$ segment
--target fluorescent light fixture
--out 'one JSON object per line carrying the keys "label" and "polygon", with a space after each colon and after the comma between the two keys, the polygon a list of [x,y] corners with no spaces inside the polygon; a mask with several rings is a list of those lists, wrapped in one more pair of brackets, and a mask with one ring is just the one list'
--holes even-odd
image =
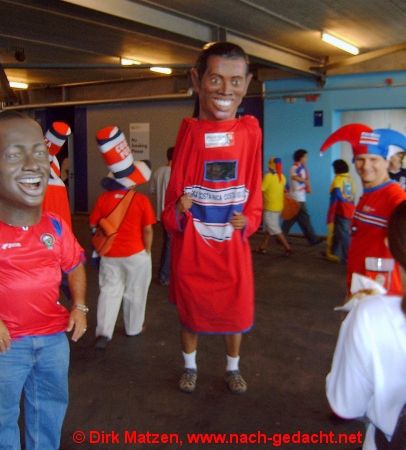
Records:
{"label": "fluorescent light fixture", "polygon": [[172,69],[164,67],[150,67],[150,70],[154,72],[170,75],[172,73]]}
{"label": "fluorescent light fixture", "polygon": [[359,49],[356,47],[340,39],[329,34],[328,33],[322,32],[322,40],[334,46],[354,55],[360,54],[359,53]]}
{"label": "fluorescent light fixture", "polygon": [[134,65],[141,65],[141,62],[136,60],[125,58],[120,58],[120,61],[121,65],[125,66]]}
{"label": "fluorescent light fixture", "polygon": [[27,83],[14,81],[9,81],[9,84],[11,88],[20,89],[28,89],[28,85],[29,86]]}

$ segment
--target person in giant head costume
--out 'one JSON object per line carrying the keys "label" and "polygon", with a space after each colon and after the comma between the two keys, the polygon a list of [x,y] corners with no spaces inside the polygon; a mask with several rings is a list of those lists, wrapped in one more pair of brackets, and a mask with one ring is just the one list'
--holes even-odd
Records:
{"label": "person in giant head costume", "polygon": [[402,149],[406,149],[406,138],[403,134],[391,129],[373,129],[363,124],[347,124],[340,128],[328,137],[321,147],[322,153],[335,143],[345,141],[351,144],[354,156],[354,164],[363,186],[363,194],[357,205],[352,225],[352,233],[348,259],[348,286],[353,273],[357,273],[370,276],[383,284],[390,294],[398,294],[402,292],[399,268],[393,262],[392,256],[385,242],[387,234],[387,223],[392,212],[398,204],[406,199],[406,194],[397,183],[390,180],[388,173],[388,159],[393,153],[392,146]]}
{"label": "person in giant head costume", "polygon": [[[19,426],[20,404],[24,402],[25,432],[25,449],[55,449],[60,447],[61,430],[68,402],[69,346],[64,332],[73,331],[71,340],[76,341],[86,333],[86,314],[88,310],[85,304],[86,276],[84,265],[84,252],[67,225],[60,217],[41,208],[50,172],[49,155],[41,128],[35,120],[16,111],[2,111],[0,115],[0,235],[2,239],[2,250],[0,264],[0,448],[20,449],[20,433]],[[72,308],[69,312],[60,302],[60,289],[61,272],[66,273],[71,292]]]}
{"label": "person in giant head costume", "polygon": [[63,122],[53,122],[52,124],[45,134],[45,142],[49,152],[50,170],[50,175],[47,188],[42,206],[43,210],[57,214],[72,228],[71,216],[68,195],[66,187],[64,183],[60,177],[61,173],[59,162],[57,156],[63,146],[71,133],[69,125]]}
{"label": "person in giant head costume", "polygon": [[227,362],[225,380],[229,389],[234,393],[244,393],[248,386],[239,371],[239,354],[242,334],[252,329],[254,316],[254,300],[253,277],[250,246],[247,237],[256,231],[260,223],[262,211],[261,178],[261,130],[256,119],[248,114],[237,119],[237,110],[246,93],[252,76],[249,72],[248,59],[242,48],[227,42],[218,42],[205,47],[191,73],[194,87],[199,99],[198,117],[184,119],[178,132],[170,181],[167,189],[163,222],[168,231],[172,233],[170,298],[176,305],[182,329],[182,346],[185,368],[178,385],[182,391],[191,392],[195,389],[197,377],[196,353],[199,334],[223,334],[225,341]]}

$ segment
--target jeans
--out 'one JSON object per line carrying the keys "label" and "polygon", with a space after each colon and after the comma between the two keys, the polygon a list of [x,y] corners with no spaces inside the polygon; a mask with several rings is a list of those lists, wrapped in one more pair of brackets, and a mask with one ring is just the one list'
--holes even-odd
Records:
{"label": "jeans", "polygon": [[159,280],[162,282],[169,282],[170,274],[170,246],[171,236],[162,225],[163,231],[163,242],[160,261],[159,276]]}
{"label": "jeans", "polygon": [[0,353],[0,450],[20,450],[20,431],[18,425],[20,399],[23,392],[24,398],[25,426],[25,450],[57,450],[60,445],[61,430],[68,402],[68,385],[69,343],[64,332],[51,335],[43,336],[30,336],[16,339],[12,341],[11,347],[6,353]]}
{"label": "jeans", "polygon": [[341,264],[346,264],[347,260],[348,250],[350,242],[351,226],[351,219],[347,219],[343,217],[335,216],[334,224],[333,241],[332,248],[333,252],[340,260]]}
{"label": "jeans", "polygon": [[297,215],[291,219],[283,221],[282,228],[283,233],[287,236],[291,227],[297,222],[301,229],[304,235],[310,244],[314,244],[318,242],[318,239],[315,233],[312,225],[310,219],[305,202],[300,202],[300,207],[299,211]]}

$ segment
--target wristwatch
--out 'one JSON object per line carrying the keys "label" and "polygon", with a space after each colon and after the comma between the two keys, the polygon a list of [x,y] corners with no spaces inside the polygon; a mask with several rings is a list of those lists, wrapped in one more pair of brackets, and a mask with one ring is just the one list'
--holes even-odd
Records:
{"label": "wristwatch", "polygon": [[73,308],[78,310],[84,314],[86,315],[89,311],[89,309],[86,305],[82,304],[77,304],[73,305]]}

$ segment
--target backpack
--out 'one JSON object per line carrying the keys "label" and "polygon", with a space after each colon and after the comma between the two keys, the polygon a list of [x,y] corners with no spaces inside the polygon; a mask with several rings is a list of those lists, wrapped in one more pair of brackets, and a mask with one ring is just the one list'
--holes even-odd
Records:
{"label": "backpack", "polygon": [[101,256],[103,256],[108,253],[112,246],[121,224],[123,221],[135,193],[134,191],[128,191],[122,199],[108,216],[102,217],[99,221],[95,232],[91,240],[93,246],[96,252]]}

